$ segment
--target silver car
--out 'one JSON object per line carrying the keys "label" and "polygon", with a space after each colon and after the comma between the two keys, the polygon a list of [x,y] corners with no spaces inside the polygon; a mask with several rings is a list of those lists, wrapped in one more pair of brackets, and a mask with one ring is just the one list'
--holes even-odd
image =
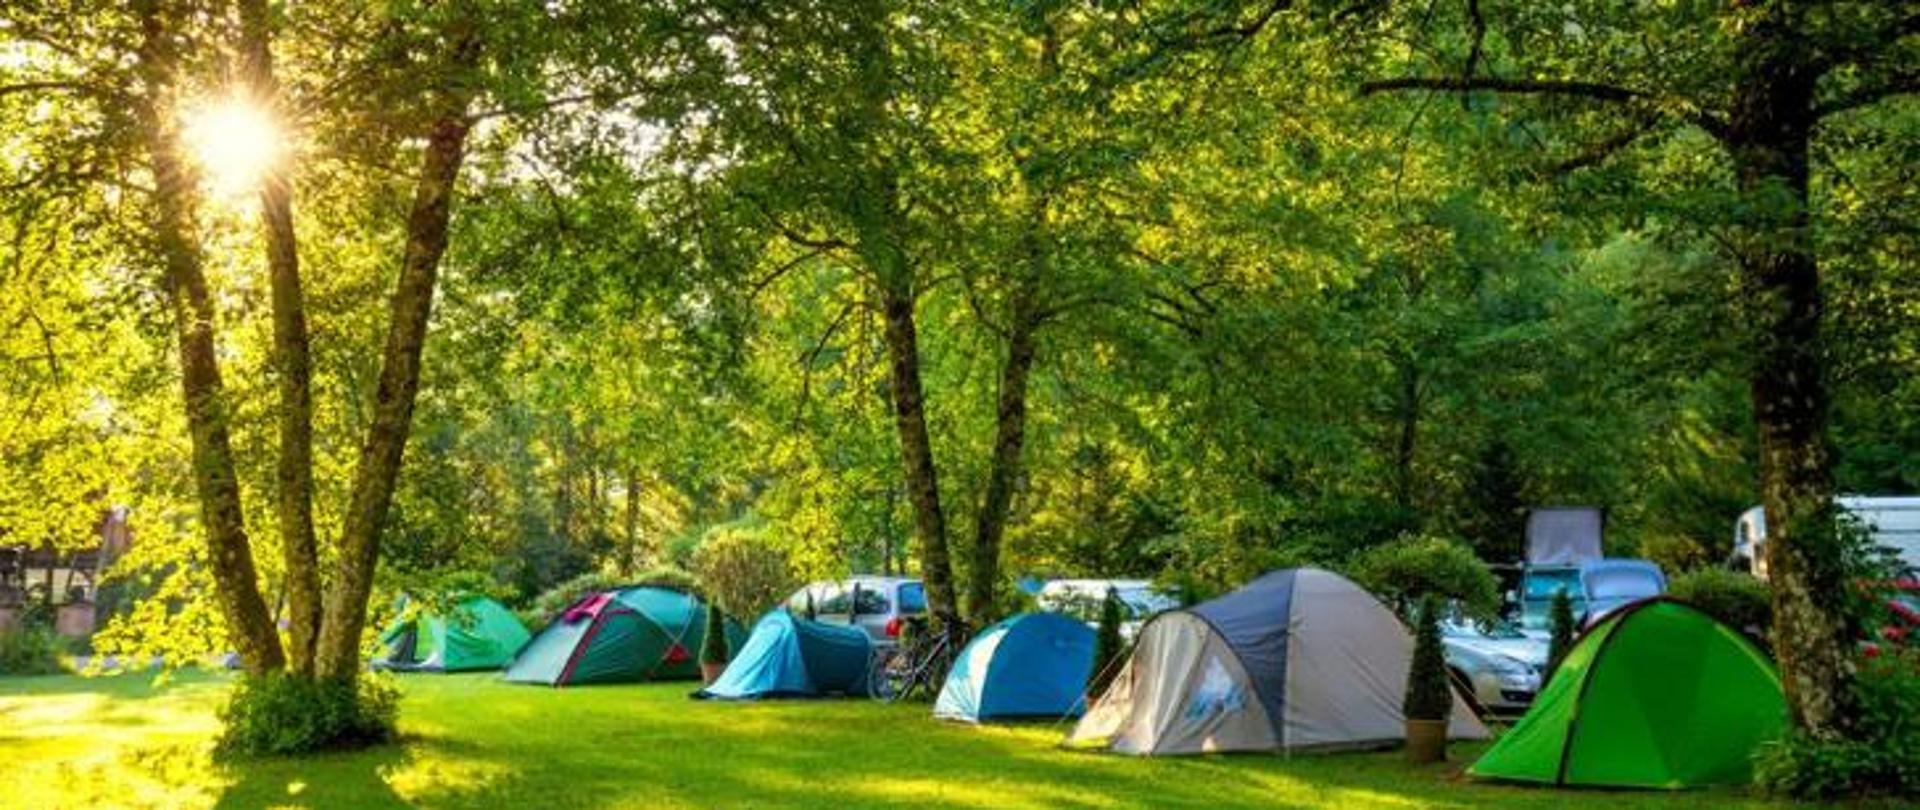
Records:
{"label": "silver car", "polygon": [[1441,624],[1445,659],[1454,677],[1470,694],[1483,710],[1505,714],[1522,712],[1531,704],[1541,687],[1548,650],[1545,642],[1510,625],[1499,625],[1483,628],[1474,622],[1456,619]]}
{"label": "silver car", "polygon": [[906,621],[926,615],[925,589],[921,581],[915,578],[872,576],[862,575],[839,581],[820,581],[802,587],[787,600],[786,605],[796,616],[811,613],[816,621],[857,626],[864,630],[877,647],[895,647]]}
{"label": "silver car", "polygon": [[1123,608],[1121,631],[1123,638],[1131,642],[1147,619],[1158,613],[1179,607],[1179,600],[1173,595],[1155,587],[1146,580],[1075,579],[1059,579],[1046,582],[1034,597],[1038,606],[1043,611],[1063,613],[1083,621],[1097,630],[1101,609],[1110,588],[1119,599]]}

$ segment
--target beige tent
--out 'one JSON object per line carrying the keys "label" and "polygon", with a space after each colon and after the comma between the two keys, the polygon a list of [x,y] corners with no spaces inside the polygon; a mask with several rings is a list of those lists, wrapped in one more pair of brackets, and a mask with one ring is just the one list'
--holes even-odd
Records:
{"label": "beige tent", "polygon": [[[1401,708],[1412,649],[1412,638],[1396,617],[1367,592],[1338,575],[1317,568],[1273,571],[1228,595],[1190,609],[1159,614],[1144,627],[1132,655],[1109,688],[1069,735],[1067,744],[1143,755],[1387,746],[1402,740],[1405,731]],[[1480,739],[1488,733],[1456,693],[1449,732],[1455,739]]]}

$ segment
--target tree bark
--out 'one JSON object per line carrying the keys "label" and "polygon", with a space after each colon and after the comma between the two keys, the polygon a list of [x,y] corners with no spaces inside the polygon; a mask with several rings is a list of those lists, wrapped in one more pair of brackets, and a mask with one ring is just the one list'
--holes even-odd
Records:
{"label": "tree bark", "polygon": [[[341,564],[328,598],[316,656],[316,673],[324,678],[351,679],[358,672],[359,644],[378,556],[380,537],[391,501],[408,434],[420,378],[420,360],[429,321],[440,261],[447,246],[450,211],[471,123],[467,116],[468,90],[449,90],[441,100],[444,106],[429,133],[407,228],[407,241],[397,287],[391,301],[392,319],[383,353],[372,424],[363,445],[340,544]],[[471,67],[477,56],[477,43],[469,34],[456,39],[454,58],[458,67]]]}
{"label": "tree bark", "polygon": [[624,576],[631,575],[636,566],[636,559],[639,548],[639,524],[641,493],[637,470],[629,468],[624,476],[626,486],[625,499],[625,549],[620,566],[620,573]]}
{"label": "tree bark", "polygon": [[156,2],[143,0],[135,6],[142,30],[137,66],[146,91],[137,104],[141,133],[154,176],[154,237],[165,272],[165,286],[172,302],[179,342],[185,410],[192,444],[192,475],[200,508],[209,566],[223,620],[244,669],[252,675],[284,667],[284,655],[272,617],[259,591],[257,573],[246,531],[228,428],[228,413],[215,345],[215,309],[195,231],[197,201],[196,177],[185,161],[174,114],[177,64],[176,35]]}
{"label": "tree bark", "polygon": [[1834,736],[1844,730],[1853,633],[1834,603],[1849,585],[1832,523],[1833,485],[1828,430],[1830,396],[1822,346],[1823,301],[1808,204],[1809,155],[1818,72],[1789,12],[1776,5],[1755,18],[1738,35],[1733,103],[1726,139],[1747,213],[1737,241],[1755,361],[1749,384],[1759,431],[1761,486],[1769,533],[1767,551],[1774,606],[1774,646],[1791,712],[1798,727],[1819,736]]}
{"label": "tree bark", "polygon": [[1394,493],[1396,505],[1411,513],[1415,493],[1414,463],[1418,447],[1419,420],[1421,416],[1420,373],[1415,359],[1410,352],[1397,358],[1397,418],[1398,428],[1394,451]]}
{"label": "tree bark", "polygon": [[914,510],[922,578],[926,588],[929,610],[944,626],[959,627],[961,621],[955,593],[946,526],[924,405],[912,285],[904,260],[892,246],[886,246],[872,252],[879,254],[885,341],[888,349],[890,380],[897,432],[901,445],[910,502]]}
{"label": "tree bark", "polygon": [[[265,239],[271,292],[275,367],[279,377],[279,456],[277,464],[277,512],[285,571],[288,614],[288,668],[296,674],[310,675],[321,610],[321,587],[313,513],[312,410],[310,344],[291,208],[291,157],[283,154],[268,167],[260,192],[261,220]],[[254,103],[282,118],[284,114],[271,56],[272,22],[265,0],[244,0],[240,4],[243,72]]]}
{"label": "tree bark", "polygon": [[1008,354],[1002,373],[996,408],[996,433],[987,481],[976,523],[976,532],[968,593],[968,617],[982,623],[995,616],[999,568],[999,559],[1016,483],[1021,475],[1030,372],[1034,362],[1040,319],[1034,311],[1028,280],[1016,291],[1008,335]]}

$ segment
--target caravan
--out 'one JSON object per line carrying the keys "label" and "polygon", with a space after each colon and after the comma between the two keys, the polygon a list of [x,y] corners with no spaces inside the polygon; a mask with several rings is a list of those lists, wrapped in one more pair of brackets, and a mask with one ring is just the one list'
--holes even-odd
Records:
{"label": "caravan", "polygon": [[[1837,505],[1861,522],[1877,544],[1893,549],[1907,567],[1920,569],[1920,496],[1889,497],[1841,496],[1835,499]],[[1736,566],[1747,568],[1756,576],[1764,579],[1767,575],[1764,547],[1767,534],[1766,518],[1763,507],[1755,506],[1742,513],[1736,522],[1732,560]]]}

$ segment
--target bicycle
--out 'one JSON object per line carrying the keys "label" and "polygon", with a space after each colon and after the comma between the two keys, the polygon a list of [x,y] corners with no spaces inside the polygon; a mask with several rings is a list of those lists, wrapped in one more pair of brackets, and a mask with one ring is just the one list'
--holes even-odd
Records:
{"label": "bicycle", "polygon": [[932,630],[925,629],[924,620],[916,620],[902,645],[894,650],[876,652],[870,683],[872,697],[889,703],[920,698],[931,700],[936,697],[962,646],[958,641],[963,632],[957,629],[957,622],[941,622]]}

